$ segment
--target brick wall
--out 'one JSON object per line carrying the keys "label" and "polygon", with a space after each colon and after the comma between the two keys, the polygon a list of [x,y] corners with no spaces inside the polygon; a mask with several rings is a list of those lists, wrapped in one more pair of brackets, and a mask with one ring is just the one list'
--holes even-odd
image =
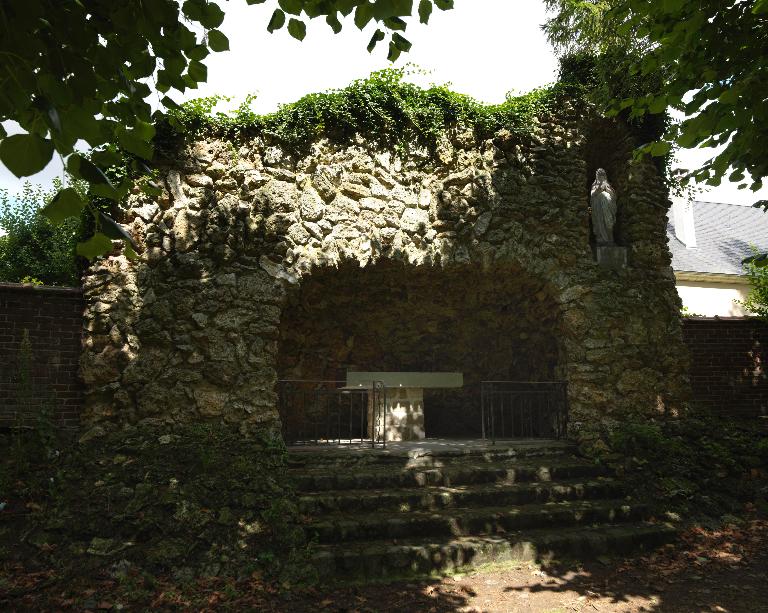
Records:
{"label": "brick wall", "polygon": [[[68,427],[77,425],[83,398],[83,387],[78,375],[78,364],[81,348],[83,301],[81,290],[74,288],[37,287],[24,285],[0,283],[0,426],[12,425],[20,419],[30,425],[34,424],[36,416],[42,407],[49,407],[52,415],[59,425]],[[24,363],[22,347],[24,329],[28,331],[31,353],[28,372],[31,386],[19,385],[20,363]]]}
{"label": "brick wall", "polygon": [[[13,424],[21,413],[27,422],[34,422],[36,412],[43,405],[50,406],[58,424],[69,427],[77,425],[83,398],[83,387],[78,375],[78,363],[81,347],[83,301],[81,290],[74,288],[35,287],[0,283],[0,426]],[[768,374],[766,364],[768,357],[768,323],[746,318],[692,318],[684,320],[683,335],[691,356],[691,380],[694,400],[700,405],[707,406],[734,416],[749,417],[768,415]],[[31,346],[31,396],[25,403],[18,384],[19,367],[22,339],[26,328]]]}
{"label": "brick wall", "polygon": [[690,351],[691,361],[690,373],[694,400],[697,404],[710,407],[729,415],[747,418],[768,415],[768,376],[766,372],[768,356],[768,324],[757,319],[741,318],[694,318],[684,320],[683,329],[684,339]]}

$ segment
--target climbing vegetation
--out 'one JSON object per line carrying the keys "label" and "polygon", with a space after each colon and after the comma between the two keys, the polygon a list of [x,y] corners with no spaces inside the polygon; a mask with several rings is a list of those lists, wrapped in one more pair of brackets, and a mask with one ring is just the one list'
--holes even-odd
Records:
{"label": "climbing vegetation", "polygon": [[425,89],[405,80],[408,73],[405,69],[391,68],[372,73],[368,78],[355,81],[346,88],[308,95],[274,113],[260,116],[250,110],[250,97],[232,114],[212,112],[215,106],[226,98],[212,97],[191,101],[172,113],[165,128],[165,134],[206,135],[266,134],[289,146],[297,148],[310,145],[319,135],[347,142],[357,135],[405,149],[413,145],[434,148],[447,131],[458,126],[472,129],[479,138],[502,128],[515,132],[529,131],[534,124],[534,118],[561,105],[566,96],[578,97],[581,87],[577,84],[558,84],[519,96],[508,95],[503,104],[485,105],[466,95],[454,92],[446,85],[434,85]]}

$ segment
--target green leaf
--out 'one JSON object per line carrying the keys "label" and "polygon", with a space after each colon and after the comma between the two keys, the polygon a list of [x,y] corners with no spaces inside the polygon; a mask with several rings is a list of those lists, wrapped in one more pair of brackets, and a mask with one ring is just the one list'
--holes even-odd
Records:
{"label": "green leaf", "polygon": [[734,89],[728,89],[719,94],[718,101],[722,103],[731,105],[735,104],[738,100],[738,92]]}
{"label": "green leaf", "polygon": [[165,108],[174,110],[178,110],[182,107],[168,96],[166,94],[161,100],[161,102]]}
{"label": "green leaf", "polygon": [[193,60],[189,62],[188,69],[188,76],[196,82],[205,82],[207,79],[207,67],[199,61]]}
{"label": "green leaf", "polygon": [[326,22],[332,29],[335,34],[338,34],[342,30],[342,26],[335,12],[326,16]]}
{"label": "green leaf", "polygon": [[127,242],[136,250],[139,250],[133,238],[122,225],[119,224],[113,219],[100,210],[99,215],[99,220],[101,233],[111,239],[119,240],[123,240]]}
{"label": "green leaf", "polygon": [[663,156],[669,153],[671,149],[671,143],[664,141],[658,141],[651,144],[648,150],[651,156],[658,157]]}
{"label": "green leaf", "polygon": [[306,26],[303,21],[291,18],[288,24],[288,31],[291,36],[297,40],[301,41],[305,38],[306,34]]}
{"label": "green leaf", "polygon": [[83,242],[78,242],[76,249],[77,254],[91,260],[98,256],[106,254],[112,251],[112,242],[108,237],[101,233],[96,233],[89,239]]}
{"label": "green leaf", "polygon": [[389,42],[389,48],[387,58],[389,62],[394,62],[400,57],[401,51],[393,42]]}
{"label": "green leaf", "polygon": [[132,130],[128,130],[121,126],[116,132],[119,145],[129,152],[148,160],[153,157],[153,147],[149,141],[152,137],[146,138],[145,134],[136,129]]}
{"label": "green leaf", "polygon": [[374,50],[378,42],[382,41],[385,36],[383,30],[377,29],[371,38],[369,42],[366,50],[370,53]]}
{"label": "green leaf", "polygon": [[392,38],[393,43],[400,51],[407,52],[411,49],[412,45],[411,42],[406,39],[398,33],[393,33]]}
{"label": "green leaf", "polygon": [[69,187],[60,190],[49,203],[44,206],[40,212],[53,223],[58,224],[71,217],[78,217],[85,206],[85,202],[74,188]]}
{"label": "green leaf", "polygon": [[208,43],[211,50],[215,52],[220,52],[228,50],[230,47],[228,38],[221,31],[213,29],[209,31],[207,35],[208,37]]}
{"label": "green leaf", "polygon": [[138,256],[134,247],[131,243],[126,242],[124,248],[124,254],[129,261],[134,261],[138,259]]}
{"label": "green leaf", "polygon": [[407,27],[407,23],[403,19],[399,17],[391,17],[384,20],[384,25],[391,30],[405,31]]}
{"label": "green leaf", "polygon": [[18,178],[32,175],[44,169],[53,156],[54,147],[51,141],[43,138],[36,134],[17,134],[3,138],[0,142],[0,161]]}
{"label": "green leaf", "polygon": [[263,4],[266,0],[246,0],[246,3],[249,5]]}
{"label": "green leaf", "polygon": [[434,4],[441,10],[449,10],[454,8],[454,0],[434,0]]}
{"label": "green leaf", "polygon": [[300,15],[302,10],[302,0],[278,0],[278,5],[287,13],[295,15]]}
{"label": "green leaf", "polygon": [[0,123],[0,139],[5,138],[7,135],[7,133],[4,127]]}
{"label": "green leaf", "polygon": [[268,32],[272,33],[277,30],[283,27],[285,23],[286,19],[285,13],[279,9],[275,9],[271,17],[267,27]]}
{"label": "green leaf", "polygon": [[752,9],[752,13],[758,15],[756,14],[768,13],[768,0],[757,0],[755,4]]}
{"label": "green leaf", "polygon": [[373,16],[373,5],[366,3],[359,5],[355,11],[354,22],[357,27],[362,31],[372,18]]}
{"label": "green leaf", "polygon": [[186,56],[191,60],[197,60],[199,61],[205,59],[209,54],[209,50],[206,45],[200,44],[202,45],[196,45],[188,50],[185,51]]}
{"label": "green leaf", "polygon": [[67,161],[67,169],[71,174],[77,178],[85,180],[93,185],[112,185],[110,181],[101,169],[86,158],[78,154],[72,154]]}
{"label": "green leaf", "polygon": [[222,9],[217,4],[210,2],[203,4],[202,15],[199,21],[203,27],[210,29],[219,27],[222,23],[225,15]]}
{"label": "green leaf", "polygon": [[428,0],[420,0],[418,8],[419,19],[422,24],[428,24],[429,19],[431,15],[433,8],[432,3]]}

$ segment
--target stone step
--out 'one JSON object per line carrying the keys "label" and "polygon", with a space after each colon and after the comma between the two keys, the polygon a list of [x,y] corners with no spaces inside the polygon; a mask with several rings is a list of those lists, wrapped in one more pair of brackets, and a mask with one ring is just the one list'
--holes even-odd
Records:
{"label": "stone step", "polygon": [[348,543],[341,546],[318,546],[312,560],[322,579],[339,581],[388,580],[430,576],[467,571],[489,563],[539,561],[567,558],[592,559],[599,556],[633,553],[650,550],[675,539],[676,531],[669,525],[644,522],[595,527],[559,528],[509,533],[502,535],[461,537],[441,539],[417,539],[396,543],[384,540],[361,543]]}
{"label": "stone step", "polygon": [[327,468],[312,469],[306,468],[290,470],[289,473],[296,488],[301,492],[314,492],[338,490],[378,489],[435,486],[455,486],[486,483],[550,482],[565,479],[587,479],[607,475],[608,471],[604,468],[580,459],[564,457],[550,460],[511,460],[504,462],[488,463],[482,462],[465,462],[438,467],[407,467],[399,469],[383,467],[341,471]]}
{"label": "stone step", "polygon": [[422,488],[399,489],[334,491],[306,494],[299,497],[299,509],[302,514],[317,516],[325,513],[374,512],[405,513],[417,510],[436,510],[453,507],[518,505],[583,499],[616,498],[622,496],[623,490],[620,482],[614,479],[601,477],[594,480],[567,480],[556,482],[521,483],[510,485],[498,483],[449,487],[445,486],[429,486]]}
{"label": "stone step", "polygon": [[577,447],[571,442],[560,440],[500,441],[496,444],[486,441],[470,440],[466,441],[427,439],[418,443],[391,443],[385,448],[372,448],[368,445],[330,446],[322,448],[310,445],[288,447],[288,466],[296,468],[339,467],[352,467],[386,465],[419,466],[442,465],[455,461],[470,459],[475,461],[494,462],[506,459],[561,456],[574,453]]}
{"label": "stone step", "polygon": [[563,527],[604,523],[616,523],[641,520],[647,516],[647,505],[622,500],[599,501],[570,501],[513,507],[459,508],[430,512],[418,511],[394,514],[385,512],[378,512],[361,515],[345,514],[328,514],[304,526],[308,539],[315,539],[320,543],[340,543],[352,541],[413,538],[420,537],[452,537],[476,535],[497,535],[515,531],[551,527]]}

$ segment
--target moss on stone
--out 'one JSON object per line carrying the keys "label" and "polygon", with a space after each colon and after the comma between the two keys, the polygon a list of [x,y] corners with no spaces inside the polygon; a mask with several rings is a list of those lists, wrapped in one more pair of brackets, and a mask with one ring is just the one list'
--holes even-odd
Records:
{"label": "moss on stone", "polygon": [[117,563],[128,564],[144,572],[237,576],[245,576],[257,569],[267,574],[294,578],[304,576],[303,554],[306,548],[293,493],[284,475],[286,452],[282,443],[268,435],[245,438],[229,427],[211,424],[164,427],[132,427],[65,449],[51,477],[50,493],[38,506],[37,512],[26,519],[26,529],[1,535],[12,551],[25,552],[63,569],[109,569]]}

